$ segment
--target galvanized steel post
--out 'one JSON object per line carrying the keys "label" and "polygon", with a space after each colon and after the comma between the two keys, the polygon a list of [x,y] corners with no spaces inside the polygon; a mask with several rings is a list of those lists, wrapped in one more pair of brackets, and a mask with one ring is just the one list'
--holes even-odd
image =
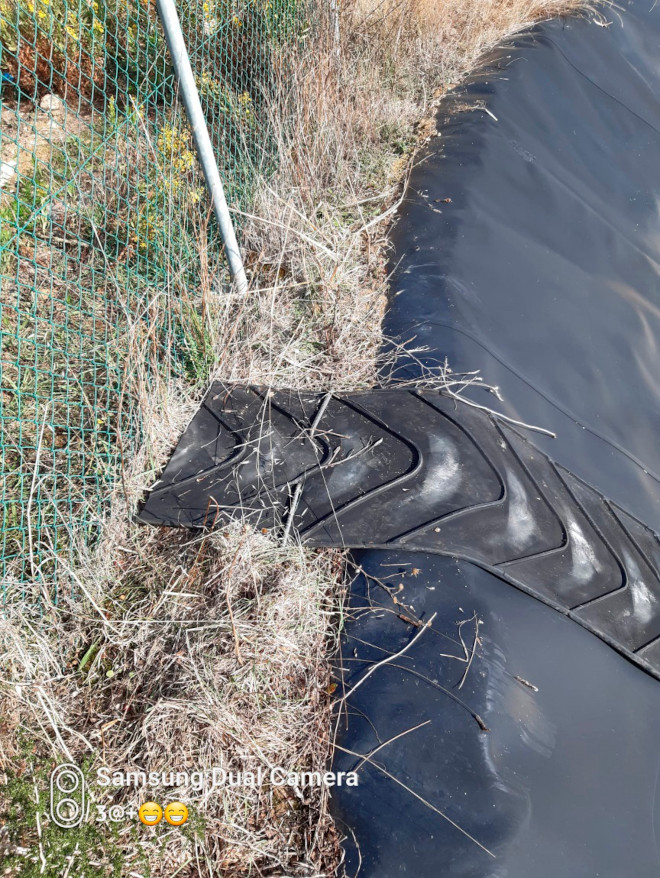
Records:
{"label": "galvanized steel post", "polygon": [[239,294],[247,292],[248,284],[243,263],[227,203],[219,171],[190,63],[189,57],[174,0],[157,0],[157,9],[163,28],[179,85],[180,92],[192,131],[198,155],[203,171],[224,245],[227,259],[232,276]]}

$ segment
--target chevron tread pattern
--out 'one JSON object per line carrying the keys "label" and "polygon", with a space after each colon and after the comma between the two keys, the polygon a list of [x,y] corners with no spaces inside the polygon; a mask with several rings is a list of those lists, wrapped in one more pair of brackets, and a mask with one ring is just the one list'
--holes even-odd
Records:
{"label": "chevron tread pattern", "polygon": [[153,486],[139,517],[144,523],[205,528],[237,517],[269,531],[282,532],[289,520],[303,541],[312,546],[364,548],[388,547],[450,555],[476,563],[567,615],[660,679],[660,543],[655,533],[553,461],[510,426],[486,412],[436,391],[383,390],[336,395],[214,384],[180,442],[159,481]]}

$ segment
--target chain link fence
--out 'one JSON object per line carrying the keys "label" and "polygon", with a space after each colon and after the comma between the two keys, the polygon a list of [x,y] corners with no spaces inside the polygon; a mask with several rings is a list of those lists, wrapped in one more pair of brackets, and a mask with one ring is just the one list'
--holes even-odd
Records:
{"label": "chain link fence", "polygon": [[[140,438],[134,403],[126,391],[125,370],[136,366],[177,371],[188,380],[206,377],[208,356],[194,338],[204,331],[198,311],[179,292],[198,282],[200,270],[200,217],[209,217],[209,203],[176,87],[155,5],[147,1],[0,0],[0,65],[2,80],[0,143],[0,311],[1,349],[0,408],[0,492],[2,504],[2,582],[54,574],[58,559],[70,552],[72,531],[91,540],[129,444]],[[274,149],[269,145],[266,105],[281,73],[285,46],[305,38],[310,21],[301,0],[194,0],[180,6],[179,13],[229,204],[244,210],[249,205],[257,177],[275,165]],[[211,222],[203,251],[221,265],[221,242]],[[167,289],[167,308],[154,306]]]}

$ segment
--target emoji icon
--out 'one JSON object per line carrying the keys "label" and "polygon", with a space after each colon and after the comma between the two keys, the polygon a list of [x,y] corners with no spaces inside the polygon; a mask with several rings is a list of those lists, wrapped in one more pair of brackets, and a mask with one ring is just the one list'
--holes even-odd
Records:
{"label": "emoji icon", "polygon": [[144,825],[154,826],[161,821],[163,814],[161,806],[154,802],[150,801],[150,802],[143,803],[139,809],[139,818]]}
{"label": "emoji icon", "polygon": [[165,809],[165,818],[168,823],[174,826],[179,826],[186,822],[188,818],[188,809],[184,804],[178,801],[176,801],[168,804]]}

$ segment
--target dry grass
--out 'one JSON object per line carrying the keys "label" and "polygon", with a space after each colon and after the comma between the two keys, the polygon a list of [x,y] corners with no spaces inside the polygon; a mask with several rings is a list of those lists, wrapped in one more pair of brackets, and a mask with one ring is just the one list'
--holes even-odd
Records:
{"label": "dry grass", "polygon": [[[134,324],[124,394],[137,401],[142,433],[140,448],[126,446],[123,473],[95,550],[79,546],[77,565],[62,564],[58,585],[39,580],[11,589],[0,623],[1,688],[0,767],[8,773],[7,800],[23,781],[30,793],[5,827],[7,851],[26,850],[10,862],[10,874],[38,875],[45,857],[45,875],[112,875],[113,852],[121,855],[121,875],[183,876],[322,876],[340,873],[338,846],[325,795],[318,791],[235,790],[223,795],[175,790],[194,815],[186,832],[121,825],[111,846],[106,835],[61,838],[48,824],[38,833],[32,812],[46,810],[43,790],[32,793],[32,773],[66,759],[123,770],[197,769],[217,765],[241,770],[274,765],[307,770],[323,769],[330,755],[331,665],[341,623],[343,558],[279,544],[238,524],[205,536],[137,527],[132,518],[139,497],[153,481],[194,410],[208,376],[286,386],[340,389],[367,386],[376,380],[381,317],[386,297],[386,230],[414,145],[427,129],[421,124],[436,98],[475,65],[483,51],[533,20],[577,7],[571,0],[360,0],[341,14],[338,43],[331,15],[314,43],[283,64],[280,88],[269,112],[280,155],[279,172],[261,183],[252,214],[241,219],[253,289],[244,300],[227,294],[225,276],[208,251],[204,223],[198,228],[200,288],[187,287],[188,268],[171,262],[170,285],[150,305],[150,320]],[[204,317],[188,341],[201,353],[199,382],[170,379],[151,328],[172,309]],[[114,791],[109,799],[126,804],[144,799],[133,791]]]}
{"label": "dry grass", "polygon": [[[59,592],[57,609],[41,595],[42,615],[26,616],[24,599],[7,605],[2,626],[4,679],[19,682],[6,690],[2,767],[20,768],[29,777],[37,765],[70,760],[82,765],[92,760],[88,777],[102,763],[114,770],[193,771],[218,766],[233,771],[322,767],[327,755],[328,664],[328,634],[340,595],[330,591],[340,572],[330,554],[312,556],[295,547],[279,548],[266,537],[236,526],[206,537],[125,529],[107,536],[101,551],[77,568],[72,591]],[[192,815],[190,832],[147,830],[135,838],[135,819],[124,824],[123,874],[168,875],[188,862],[181,874],[282,874],[321,875],[336,855],[333,831],[327,819],[322,789],[283,791],[272,787],[193,791],[185,787],[104,791],[93,787],[97,802],[139,806],[147,797],[163,803],[176,798],[187,802]],[[97,865],[97,874],[105,874],[110,854],[97,838],[86,853]],[[51,834],[53,876],[67,865]],[[38,594],[26,595],[34,606]],[[40,808],[47,810],[45,793]]]}

